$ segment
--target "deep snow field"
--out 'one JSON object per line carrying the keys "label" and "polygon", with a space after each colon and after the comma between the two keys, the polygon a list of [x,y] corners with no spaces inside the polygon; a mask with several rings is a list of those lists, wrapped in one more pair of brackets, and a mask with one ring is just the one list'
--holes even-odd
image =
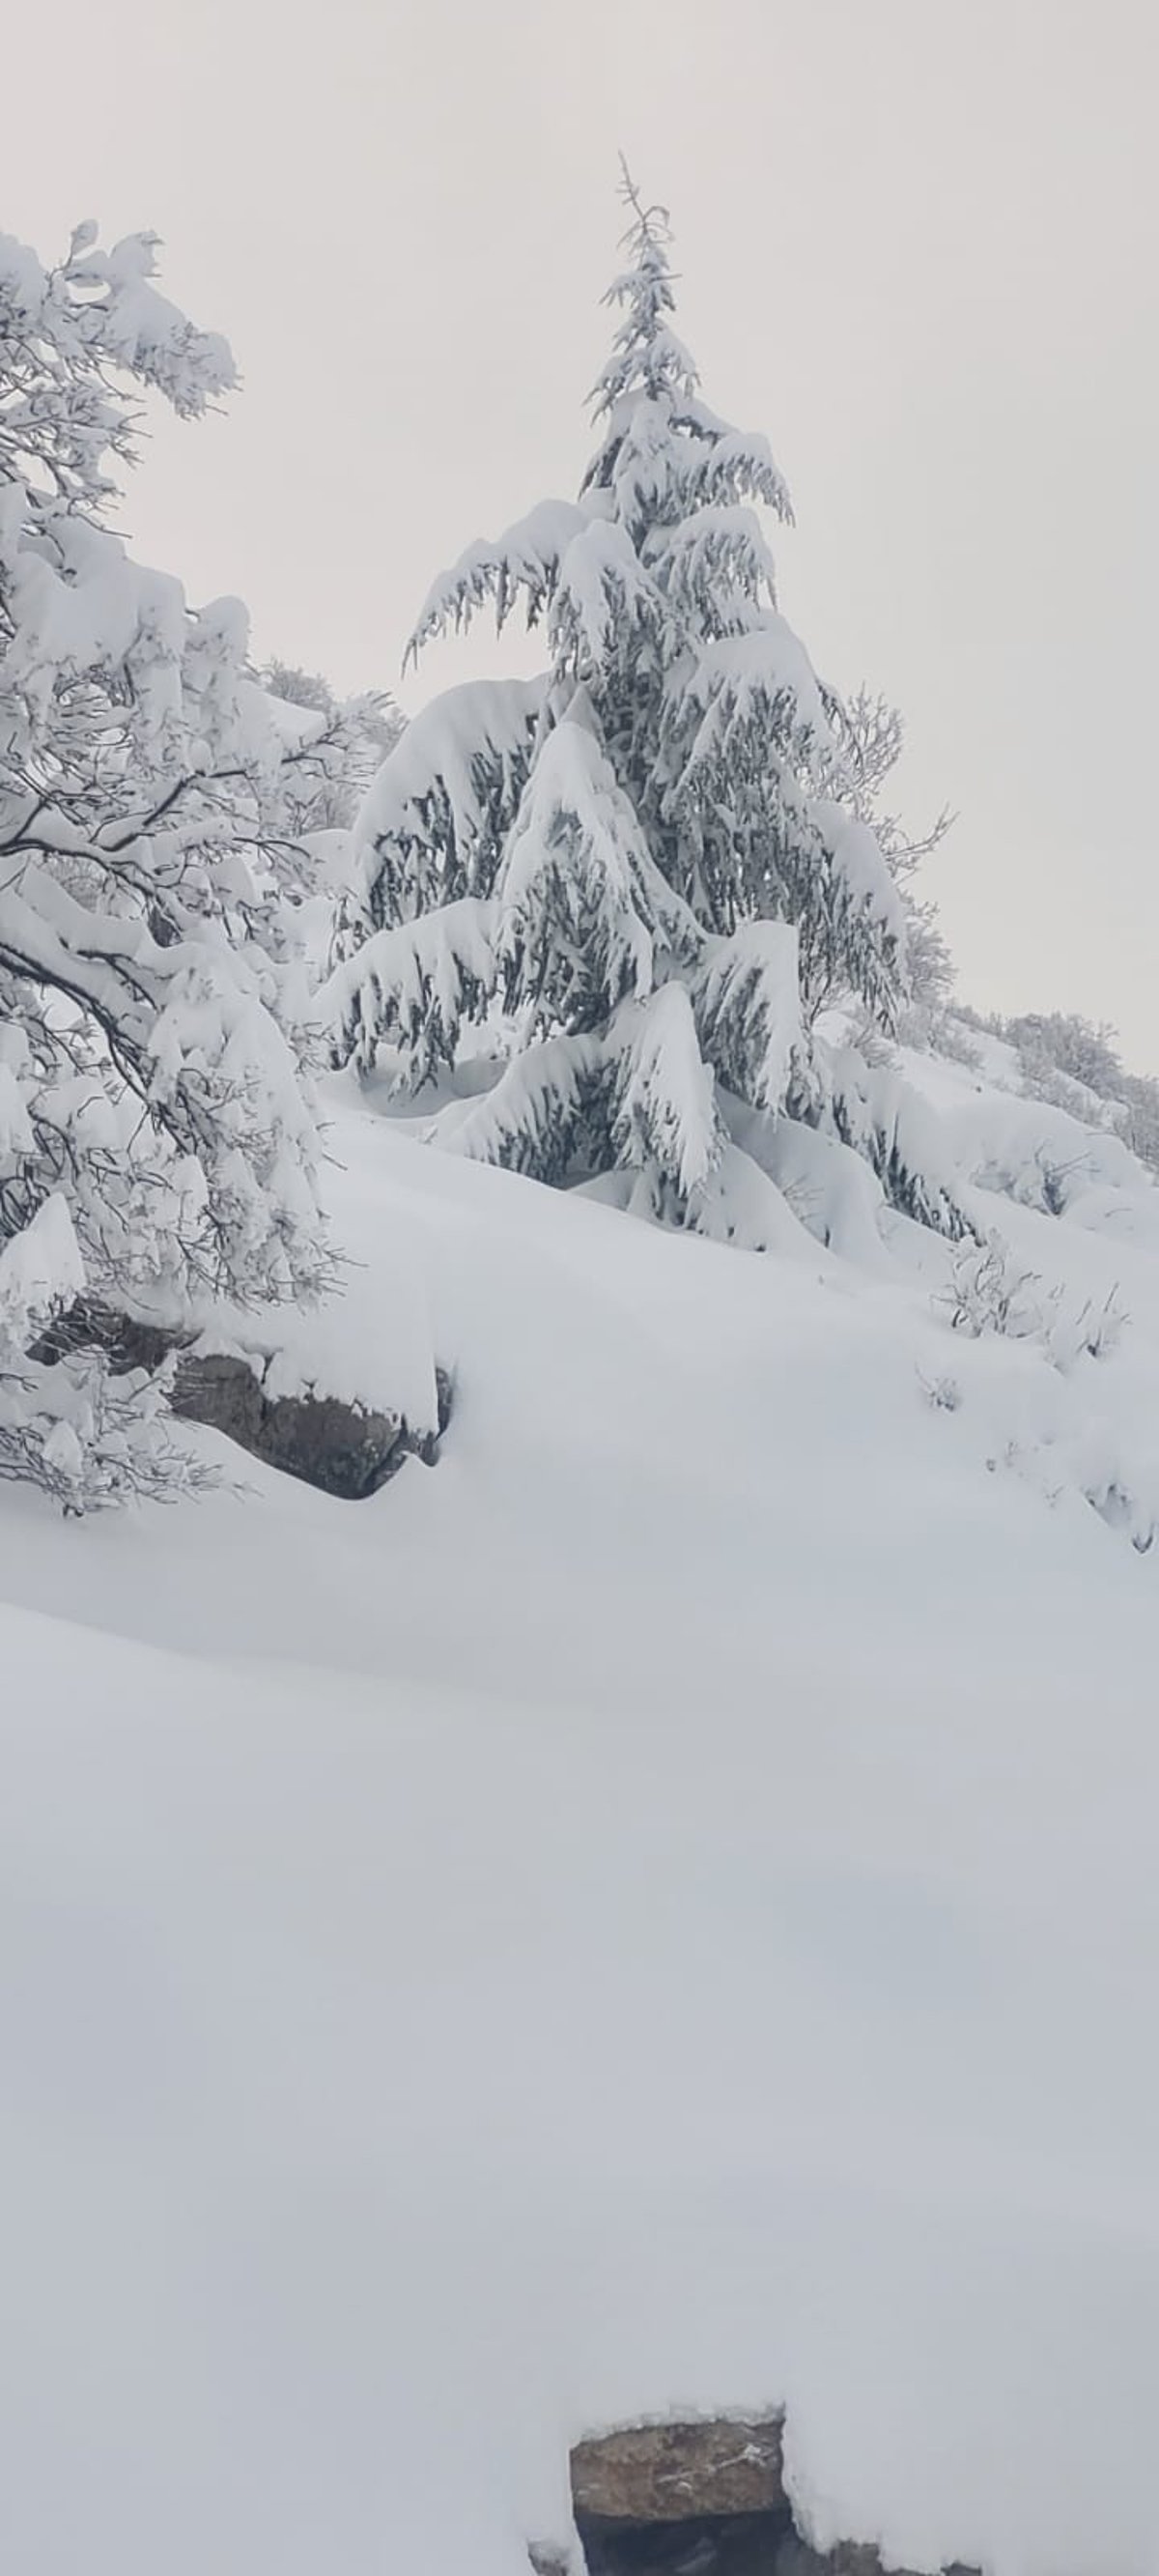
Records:
{"label": "deep snow field", "polygon": [[[1060,1218],[980,1192],[1027,1265],[1080,1303],[1117,1287],[1129,1320],[1118,1350],[1060,1374],[1029,1344],[963,1340],[930,1305],[947,1253],[897,1226],[892,1265],[839,1260],[809,1241],[775,1259],[676,1237],[426,1147],[334,1087],[335,1210],[356,1270],[319,1338],[329,1376],[429,1411],[432,1352],[455,1371],[457,1409],[437,1468],[412,1464],[369,1504],[330,1502],[201,1437],[249,1492],[66,1526],[28,1494],[0,1489],[3,2317],[0,2565],[13,2576],[526,2576],[528,2539],[568,2540],[567,2445],[619,2417],[787,2403],[798,2506],[817,2538],[872,2537],[913,2568],[957,2556],[1005,2576],[1151,2576],[1159,2560],[1153,2455],[1159,2390],[1159,1729],[1159,1564],[1082,1498],[1084,1477],[1159,1498],[1159,1193],[1119,1146],[1099,1140]],[[1025,1168],[1019,1121],[1055,1121],[951,1064],[917,1066],[968,1174]],[[955,1410],[923,1391],[951,1374]]]}

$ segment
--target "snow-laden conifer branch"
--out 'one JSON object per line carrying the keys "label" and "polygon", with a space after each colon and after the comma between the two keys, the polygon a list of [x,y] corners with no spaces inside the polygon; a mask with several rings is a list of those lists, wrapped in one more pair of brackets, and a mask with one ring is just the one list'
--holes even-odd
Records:
{"label": "snow-laden conifer branch", "polygon": [[447,691],[409,725],[371,785],[357,821],[358,870],[357,903],[365,931],[379,929],[442,902],[491,894],[512,812],[521,797],[544,718],[546,690],[543,680],[472,681]]}
{"label": "snow-laden conifer branch", "polygon": [[609,1063],[604,1041],[592,1033],[546,1038],[514,1057],[490,1091],[456,1111],[438,1129],[437,1141],[456,1153],[559,1184],[584,1171],[605,1147],[610,1123]]}
{"label": "snow-laden conifer branch", "polygon": [[498,540],[477,540],[432,586],[407,645],[406,663],[415,661],[426,643],[448,630],[463,631],[481,607],[493,605],[497,632],[501,631],[515,607],[522,601],[527,624],[533,628],[543,617],[555,591],[561,563],[572,541],[589,525],[589,514],[579,505],[550,499],[507,529]]}
{"label": "snow-laden conifer branch", "polygon": [[794,1077],[808,1081],[809,1043],[801,1006],[798,940],[793,926],[783,921],[757,920],[745,924],[728,938],[710,942],[691,991],[701,1045],[724,1087],[759,1110],[778,1113],[784,1108]]}
{"label": "snow-laden conifer branch", "polygon": [[717,1103],[713,1071],[702,1055],[689,996],[682,983],[666,983],[644,1003],[623,1005],[613,1020],[606,1044],[616,1074],[612,1140],[626,1168],[656,1177],[656,1214],[694,1215],[697,1202],[724,1149],[725,1135]]}
{"label": "snow-laden conifer branch", "polygon": [[497,985],[496,905],[474,897],[464,897],[432,913],[378,932],[335,969],[316,996],[315,1013],[319,1026],[330,1033],[331,1049],[337,1060],[372,1065],[379,1040],[386,1037],[403,1055],[409,1087],[419,1088],[439,1064],[452,1065],[463,1021],[475,1019]]}
{"label": "snow-laden conifer branch", "polygon": [[607,1016],[607,998],[648,991],[652,983],[654,921],[648,897],[649,858],[631,803],[621,790],[589,724],[570,715],[552,729],[531,772],[513,823],[496,887],[500,949],[510,1007],[529,1006],[537,1023],[593,1027]]}

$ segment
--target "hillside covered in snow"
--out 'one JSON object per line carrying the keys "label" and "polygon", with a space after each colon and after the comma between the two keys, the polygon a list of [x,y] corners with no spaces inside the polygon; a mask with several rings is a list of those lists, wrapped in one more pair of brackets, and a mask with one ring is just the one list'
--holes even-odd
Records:
{"label": "hillside covered in snow", "polygon": [[[342,1504],[246,1463],[248,1494],[68,1526],[9,1488],[2,1503],[5,1795],[6,2555],[34,2576],[92,2564],[186,2576],[212,2566],[522,2576],[528,2539],[567,2541],[566,2451],[580,2433],[638,2415],[790,2402],[796,2494],[818,2539],[878,2536],[901,2564],[1141,2572],[1150,2565],[1158,2093],[1148,2035],[1155,1955],[1154,1570],[1067,1483],[1052,1502],[1036,1443],[1070,1383],[1017,1343],[960,1340],[916,1277],[901,1283],[832,1256],[775,1261],[681,1238],[425,1148],[365,1110],[334,1104],[342,1226],[369,1275],[409,1248],[393,1314],[455,1363],[457,1407],[438,1467],[411,1466],[370,1503]],[[1159,1333],[1159,1274],[1148,1184],[1092,1178],[1109,1224],[1000,1204],[1024,1258],[1077,1301],[1118,1283],[1132,1323],[1098,1371],[1098,1438],[1142,1436]],[[935,1068],[973,1157],[1007,1132],[1008,1100]],[[951,1412],[923,1392],[952,1370],[964,1394]],[[1033,1472],[1002,1453],[1014,1426]]]}

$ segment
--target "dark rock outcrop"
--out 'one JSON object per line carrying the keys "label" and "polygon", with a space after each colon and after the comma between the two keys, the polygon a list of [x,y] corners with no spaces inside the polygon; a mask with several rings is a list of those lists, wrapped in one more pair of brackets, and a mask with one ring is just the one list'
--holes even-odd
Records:
{"label": "dark rock outcrop", "polygon": [[314,1390],[292,1395],[269,1395],[256,1368],[244,1356],[192,1348],[186,1338],[80,1299],[52,1324],[34,1355],[46,1359],[87,1348],[102,1350],[117,1375],[143,1368],[152,1375],[168,1362],[174,1364],[169,1403],[174,1416],[212,1428],[264,1463],[338,1498],[358,1500],[376,1493],[411,1456],[433,1465],[450,1412],[449,1380],[438,1374],[439,1421],[436,1432],[415,1433],[400,1416]]}
{"label": "dark rock outcrop", "polygon": [[626,2428],[577,2446],[571,2457],[573,2513],[589,2576],[773,2576],[778,2550],[793,2528],[783,2480],[782,2419],[777,2416],[755,2421],[727,2419]]}
{"label": "dark rock outcrop", "polygon": [[313,1391],[293,1396],[268,1396],[251,1367],[240,1357],[211,1353],[186,1355],[177,1360],[171,1403],[176,1416],[215,1428],[264,1463],[342,1499],[363,1499],[379,1490],[412,1454],[431,1465],[437,1454],[437,1434],[414,1435],[401,1417]]}
{"label": "dark rock outcrop", "polygon": [[572,2493],[575,2512],[608,2520],[652,2524],[683,2520],[689,2511],[727,2513],[785,2508],[781,2416],[755,2421],[726,2419],[629,2427],[577,2445],[570,2456]]}
{"label": "dark rock outcrop", "polygon": [[[573,2516],[588,2576],[883,2576],[881,2555],[874,2545],[845,2542],[826,2555],[813,2551],[798,2533],[784,2483],[783,2416],[756,2419],[730,2418],[629,2427],[578,2444],[571,2454]],[[541,2548],[529,2554],[541,2576],[566,2568],[566,2558]],[[976,2571],[954,2566],[944,2576],[976,2576]]]}

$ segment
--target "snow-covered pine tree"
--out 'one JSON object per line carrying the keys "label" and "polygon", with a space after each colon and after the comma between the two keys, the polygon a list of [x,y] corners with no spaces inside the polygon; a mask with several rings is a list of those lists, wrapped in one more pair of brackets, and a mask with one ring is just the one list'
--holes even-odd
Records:
{"label": "snow-covered pine tree", "polygon": [[500,631],[517,605],[546,631],[550,665],[537,682],[476,683],[447,691],[416,719],[372,787],[360,822],[361,943],[325,984],[319,1005],[338,1061],[390,1062],[400,1087],[416,1090],[457,1058],[467,1024],[505,1013],[509,1058],[489,1091],[445,1108],[431,1131],[454,1148],[562,1183],[620,1177],[619,1196],[656,1216],[754,1243],[787,1227],[782,1181],[825,1240],[838,1238],[850,1190],[849,1147],[869,1160],[893,1206],[954,1231],[957,1222],[924,1113],[890,1068],[823,1041],[815,1023],[833,996],[851,994],[888,1030],[904,988],[903,907],[878,843],[857,809],[838,708],[776,604],[774,568],[759,511],[790,517],[789,498],[764,437],[740,434],[705,404],[691,357],[676,335],[667,215],[642,204],[628,177],[627,264],[608,292],[620,323],[594,398],[601,439],[577,502],[544,502],[494,543],[476,543],[430,593],[409,652],[491,605]]}
{"label": "snow-covered pine tree", "polygon": [[189,1471],[165,1432],[158,1387],[113,1377],[96,1350],[53,1357],[52,1318],[78,1297],[175,1321],[194,1297],[223,1293],[237,1303],[313,1295],[327,1271],[314,1185],[315,1129],[299,1078],[287,918],[302,896],[310,862],[286,831],[288,770],[313,764],[326,719],[307,716],[286,733],[248,669],[246,615],[232,599],[192,613],[176,580],[136,565],[107,523],[111,461],[131,458],[134,379],[192,418],[235,379],[227,345],[196,330],[153,286],[153,237],[136,236],[103,253],[87,224],[52,272],[19,243],[0,239],[0,1474],[32,1476],[74,1510],[132,1491],[167,1491]]}

